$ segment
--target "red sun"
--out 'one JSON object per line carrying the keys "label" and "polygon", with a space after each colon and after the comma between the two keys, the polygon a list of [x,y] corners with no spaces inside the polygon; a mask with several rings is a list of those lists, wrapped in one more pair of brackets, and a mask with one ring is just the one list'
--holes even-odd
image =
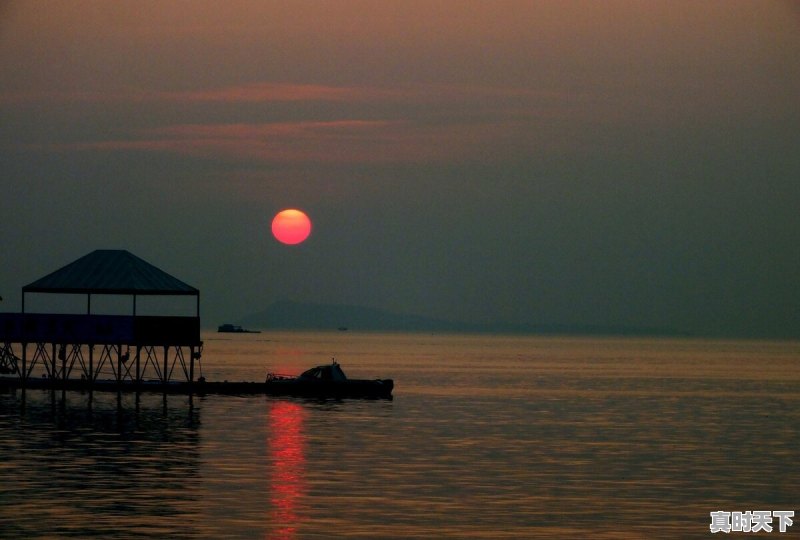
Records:
{"label": "red sun", "polygon": [[308,216],[302,211],[295,209],[286,209],[278,213],[274,218],[272,222],[272,232],[276,239],[285,244],[291,245],[298,244],[307,239],[311,231],[311,222]]}

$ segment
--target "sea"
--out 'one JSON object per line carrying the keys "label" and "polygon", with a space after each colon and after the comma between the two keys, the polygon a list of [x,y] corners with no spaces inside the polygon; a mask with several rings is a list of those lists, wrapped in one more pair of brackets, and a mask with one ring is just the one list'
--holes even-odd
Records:
{"label": "sea", "polygon": [[[202,373],[208,380],[263,380],[268,372],[294,374],[336,358],[350,378],[393,378],[395,385],[393,400],[316,400],[259,396],[199,396],[33,391],[0,393],[0,538],[160,538],[369,539],[698,538],[748,536],[734,530],[744,522],[733,517],[733,532],[712,534],[713,512],[770,517],[773,533],[763,530],[753,536],[799,537],[800,526],[800,342],[734,341],[671,339],[333,332],[265,332],[257,334],[204,333]],[[788,510],[797,513],[792,525],[783,518]]]}

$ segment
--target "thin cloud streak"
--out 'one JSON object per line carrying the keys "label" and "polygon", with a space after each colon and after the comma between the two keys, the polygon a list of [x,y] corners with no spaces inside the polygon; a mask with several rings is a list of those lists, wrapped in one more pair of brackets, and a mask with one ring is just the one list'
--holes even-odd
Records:
{"label": "thin cloud streak", "polygon": [[[38,100],[86,105],[111,104],[132,106],[138,116],[129,123],[121,122],[101,140],[62,141],[57,132],[46,131],[47,140],[15,146],[30,151],[60,152],[121,151],[164,152],[193,157],[230,160],[243,159],[267,163],[298,163],[305,162],[353,164],[435,163],[453,159],[467,161],[477,156],[492,161],[507,153],[535,144],[537,149],[545,151],[566,145],[541,128],[575,114],[576,105],[582,110],[592,105],[578,96],[522,88],[448,84],[412,85],[394,88],[330,86],[306,84],[260,83],[183,92],[141,92],[49,91],[44,93],[0,95],[0,104],[37,105]],[[305,117],[276,122],[226,122],[225,117],[214,123],[194,122],[158,126],[162,116],[144,114],[148,108],[173,103],[185,105],[184,114],[188,119],[201,118],[208,103],[231,105],[224,113],[229,119],[252,113],[246,108],[255,104],[275,104],[274,108],[254,114]],[[291,104],[312,102],[336,104],[314,112],[296,108]],[[132,127],[143,114],[155,125],[149,128]],[[352,118],[352,114],[366,106],[370,112],[363,118]],[[487,154],[486,149],[499,145],[500,149]]]}
{"label": "thin cloud streak", "polygon": [[0,93],[0,105],[19,105],[43,103],[131,103],[154,102],[179,103],[220,103],[340,102],[359,103],[371,102],[402,103],[409,104],[467,102],[499,99],[503,100],[516,99],[555,99],[563,96],[557,92],[534,92],[526,88],[436,84],[393,87],[361,86],[339,86],[289,83],[260,82],[250,84],[185,91],[152,91],[135,89],[81,90],[63,89],[29,92],[10,92]]}
{"label": "thin cloud streak", "polygon": [[232,103],[309,102],[317,101],[336,102],[370,99],[389,95],[391,91],[378,89],[286,83],[257,83],[246,85],[187,91],[157,91],[133,89],[81,90],[62,89],[49,91],[23,92],[9,92],[0,94],[0,104],[15,104],[19,105],[43,103],[126,103],[158,102],[205,103],[221,102]]}
{"label": "thin cloud streak", "polygon": [[511,136],[515,126],[500,123],[468,126],[417,125],[402,121],[343,120],[326,122],[317,121],[256,124],[212,124],[176,125],[143,131],[130,140],[110,140],[51,145],[47,149],[54,151],[123,151],[166,152],[195,157],[289,163],[297,162],[356,163],[362,164],[432,162],[449,160],[460,155],[465,158],[490,141],[496,141],[498,137]]}

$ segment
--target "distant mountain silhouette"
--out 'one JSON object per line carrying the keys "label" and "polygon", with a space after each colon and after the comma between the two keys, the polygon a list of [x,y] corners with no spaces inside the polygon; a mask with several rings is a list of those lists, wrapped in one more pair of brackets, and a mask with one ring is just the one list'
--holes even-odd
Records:
{"label": "distant mountain silhouette", "polygon": [[272,304],[263,311],[246,316],[236,323],[247,328],[286,330],[328,330],[345,329],[357,331],[462,332],[487,332],[533,334],[578,335],[604,335],[673,336],[682,335],[675,331],[657,328],[588,325],[548,324],[516,324],[510,323],[476,324],[438,319],[415,315],[399,314],[373,308],[357,306],[303,303],[286,300],[281,300]]}

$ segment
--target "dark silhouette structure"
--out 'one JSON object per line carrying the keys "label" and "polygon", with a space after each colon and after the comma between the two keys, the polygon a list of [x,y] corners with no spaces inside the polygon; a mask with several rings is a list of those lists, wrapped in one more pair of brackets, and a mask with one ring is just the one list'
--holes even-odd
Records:
{"label": "dark silhouette structure", "polygon": [[[44,378],[50,387],[59,388],[80,386],[91,389],[102,380],[105,384],[112,382],[118,387],[137,388],[147,381],[165,386],[173,379],[193,385],[195,360],[199,361],[202,351],[199,310],[200,297],[199,290],[181,281],[125,250],[97,250],[27,285],[22,288],[22,313],[0,313],[0,373],[19,376],[19,386],[26,387],[36,378],[36,386],[41,388]],[[86,295],[86,314],[25,313],[26,295],[34,293]],[[196,311],[194,316],[139,316],[136,311],[137,298],[143,296],[196,296]],[[92,314],[91,301],[94,295],[123,295],[132,297],[132,315]],[[33,375],[36,367],[43,370],[40,376]]]}

